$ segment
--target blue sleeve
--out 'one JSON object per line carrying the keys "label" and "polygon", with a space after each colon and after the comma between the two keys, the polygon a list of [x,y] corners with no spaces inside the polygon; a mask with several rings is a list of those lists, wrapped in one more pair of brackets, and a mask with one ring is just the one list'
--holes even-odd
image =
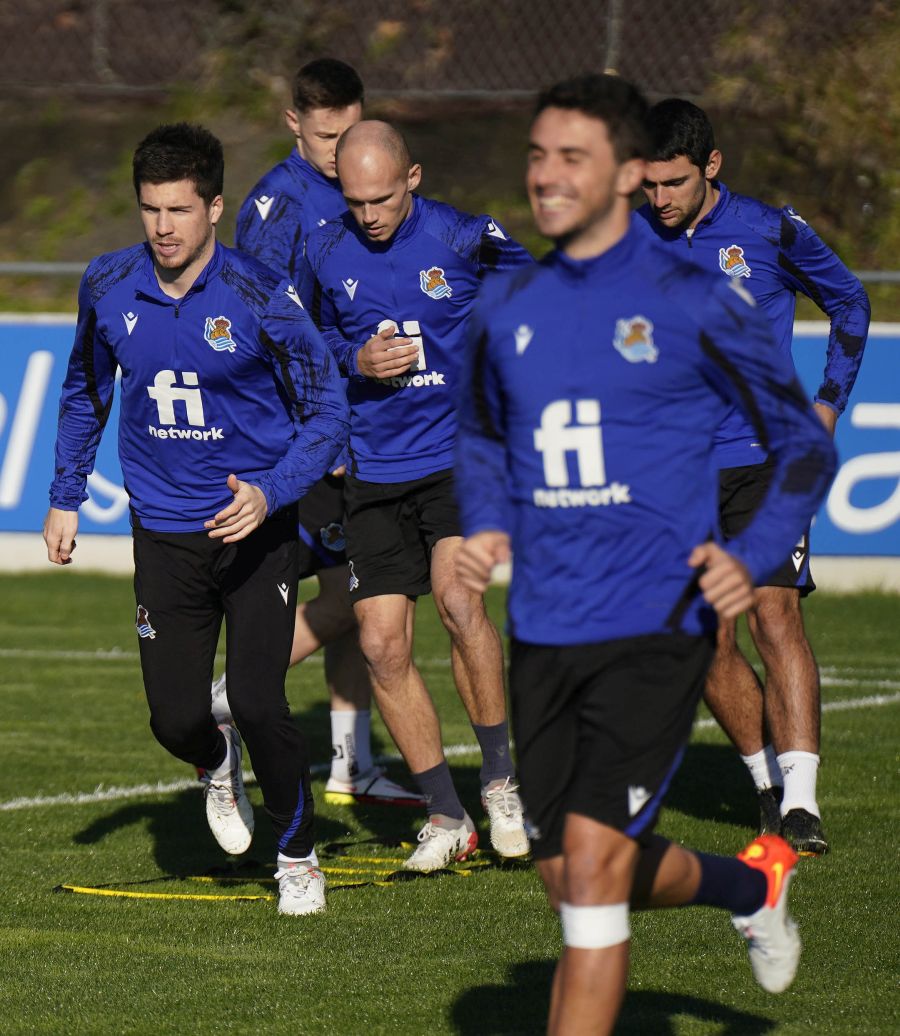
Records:
{"label": "blue sleeve", "polygon": [[510,237],[501,225],[489,216],[481,217],[485,222],[481,234],[476,261],[481,275],[496,271],[508,271],[534,262],[533,258],[524,247]]}
{"label": "blue sleeve", "polygon": [[845,409],[860,366],[866,342],[870,317],[870,304],[863,285],[805,222],[789,208],[782,210],[781,238],[779,265],[790,288],[806,295],[830,318],[831,324],[823,382],[815,396],[816,402],[824,403],[839,413]]}
{"label": "blue sleeve", "polygon": [[302,254],[303,231],[302,226],[302,205],[285,193],[280,192],[271,199],[269,209],[252,193],[245,200],[238,214],[235,233],[235,247],[255,257],[282,277],[288,276],[296,280],[297,266],[297,256]]}
{"label": "blue sleeve", "polygon": [[264,492],[270,513],[301,498],[330,470],[347,442],[349,431],[349,409],[344,388],[334,360],[322,337],[303,308],[298,307],[293,311],[269,313],[264,320],[260,337],[277,379],[286,393],[294,426],[294,435],[286,452],[267,474],[250,479]]}
{"label": "blue sleeve", "polygon": [[481,531],[492,530],[512,532],[510,491],[509,487],[503,400],[498,380],[490,358],[488,333],[482,318],[485,304],[480,298],[468,322],[458,403],[458,431],[455,452],[455,484],[464,535],[469,536]]}
{"label": "blue sleeve", "polygon": [[786,552],[798,541],[827,492],[837,462],[833,444],[798,383],[789,359],[781,355],[773,339],[768,322],[760,313],[748,292],[740,285],[732,282],[716,286],[706,310],[706,322],[700,337],[706,376],[717,392],[744,412],[775,465],[771,486],[749,526],[724,546],[747,566],[756,584],[763,580],[782,563]]}
{"label": "blue sleeve", "polygon": [[96,453],[112,406],[117,368],[117,362],[110,348],[97,330],[97,319],[88,283],[90,266],[82,280],[79,292],[79,310],[75,338],[60,399],[54,475],[50,490],[50,505],[61,510],[76,510],[87,497],[85,486],[88,475],[93,471]]}
{"label": "blue sleeve", "polygon": [[324,290],[308,258],[304,256],[300,261],[298,290],[304,306],[315,324],[337,363],[341,373],[348,377],[361,377],[356,364],[356,354],[365,342],[354,343],[345,338],[340,328],[338,315],[328,295]]}

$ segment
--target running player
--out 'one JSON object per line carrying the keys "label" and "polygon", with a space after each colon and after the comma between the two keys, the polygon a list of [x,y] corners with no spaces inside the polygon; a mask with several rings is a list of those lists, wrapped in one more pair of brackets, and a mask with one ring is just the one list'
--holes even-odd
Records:
{"label": "running player", "polygon": [[461,541],[452,481],[459,360],[464,326],[483,274],[531,263],[529,255],[489,216],[474,217],[416,195],[422,168],[412,162],[402,136],[387,123],[367,121],[348,129],[337,146],[337,168],[350,212],[311,233],[307,244],[302,296],[349,379],[351,438],[346,485],[347,551],[350,562],[350,591],[381,714],[427,802],[428,821],[419,833],[419,846],[404,866],[430,872],[470,853],[478,843],[475,829],[458,796],[443,753],[438,716],[411,655],[416,598],[431,591],[450,638],[453,675],[482,750],[482,800],[490,818],[492,846],[504,857],[522,856],[528,849],[510,754],[499,635],[486,615],[482,596],[465,590],[456,578],[454,560]]}
{"label": "running player", "polygon": [[[814,400],[815,411],[830,434],[847,403],[863,354],[871,311],[863,285],[790,206],[778,210],[754,199],[731,193],[718,177],[722,162],[707,115],[693,103],[675,98],[660,102],[649,112],[653,151],[642,186],[649,203],[640,209],[640,225],[668,250],[746,288],[769,319],[782,354],[790,360],[796,292],[811,297],[832,321],[823,380]],[[763,686],[738,646],[734,620],[720,622],[717,651],[705,689],[706,702],[741,754],[756,784],[760,807],[760,832],[780,833],[801,854],[823,854],[828,850],[816,794],[820,741],[820,698],[818,670],[803,624],[800,600],[815,589],[809,562],[808,528],[763,582],[747,615],[749,630],[766,672]],[[715,455],[720,481],[720,523],[726,540],[741,532],[768,491],[774,469],[765,449],[746,417],[737,408],[728,414],[717,433]]]}
{"label": "running player", "polygon": [[[685,748],[714,648],[715,612],[730,619],[752,603],[752,584],[777,564],[823,497],[834,465],[834,449],[784,361],[771,344],[771,332],[744,288],[663,253],[634,228],[628,202],[644,176],[646,101],[619,77],[594,75],[556,85],[540,97],[531,133],[526,181],[536,225],[557,247],[540,265],[487,281],[473,315],[461,401],[456,471],[466,540],[459,554],[460,572],[472,593],[484,589],[494,564],[515,555],[508,609],[512,641],[510,688],[516,746],[533,852],[550,901],[561,915],[564,949],[553,984],[548,1031],[552,1034],[611,1032],[626,988],[632,907],[702,904],[728,909],[748,943],[754,974],[764,988],[775,993],[790,985],[799,960],[800,940],[786,910],[787,887],[798,857],[779,836],[755,839],[736,859],[697,853],[652,834],[658,811]],[[731,404],[742,405],[776,464],[773,488],[751,525],[722,548],[714,539],[717,488],[710,464],[714,430]]]}
{"label": "running player", "polygon": [[[313,847],[313,810],[306,745],[290,716],[284,692],[296,601],[297,561],[295,502],[321,478],[344,446],[347,428],[347,401],[333,360],[290,284],[253,259],[217,244],[214,233],[222,213],[223,154],[220,142],[202,127],[183,124],[161,126],[143,140],[134,154],[133,179],[147,242],[93,259],[81,283],[76,337],[61,398],[55,470],[44,534],[51,562],[70,563],[85,486],[111,406],[118,368],[121,372],[120,459],[130,500],[135,560],[136,625],[152,730],[158,741],[177,758],[205,770],[206,815],[213,834],[227,853],[242,853],[250,846],[254,817],[241,778],[241,735],[245,738],[278,842],[279,911],[292,914],[315,913],[325,908],[325,883]],[[217,725],[209,711],[209,685],[223,616],[226,624],[231,703],[238,726]]]}
{"label": "running player", "polygon": [[[388,779],[372,759],[370,718],[371,682],[359,647],[357,626],[347,588],[348,574],[343,525],[343,473],[340,468],[327,476],[299,502],[300,578],[318,576],[319,595],[297,607],[291,665],[295,665],[324,645],[325,676],[331,702],[332,763],[324,801],[334,804],[370,803],[422,806],[424,799]],[[290,156],[263,176],[246,197],[237,219],[235,245],[293,280],[310,231],[347,210],[335,168],[335,151],[339,135],[361,119],[365,90],[354,68],[333,58],[321,58],[302,66],[293,83],[293,107],[284,112],[285,121],[297,144]],[[219,719],[228,719],[225,674],[213,686],[213,709]]]}

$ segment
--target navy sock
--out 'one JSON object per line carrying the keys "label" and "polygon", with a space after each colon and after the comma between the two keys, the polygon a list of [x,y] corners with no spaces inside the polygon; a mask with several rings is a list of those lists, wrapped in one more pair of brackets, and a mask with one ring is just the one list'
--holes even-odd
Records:
{"label": "navy sock", "polygon": [[701,878],[697,892],[689,905],[706,905],[728,909],[731,913],[744,916],[755,913],[765,902],[768,886],[766,875],[736,858],[696,852],[701,868]]}
{"label": "navy sock", "polygon": [[412,775],[426,801],[427,815],[442,814],[452,818],[462,820],[465,815],[465,811],[457,795],[446,760],[431,769]]}
{"label": "navy sock", "polygon": [[480,779],[482,787],[495,780],[512,777],[514,773],[509,747],[508,722],[506,720],[494,725],[472,725],[482,752],[482,764],[480,772]]}

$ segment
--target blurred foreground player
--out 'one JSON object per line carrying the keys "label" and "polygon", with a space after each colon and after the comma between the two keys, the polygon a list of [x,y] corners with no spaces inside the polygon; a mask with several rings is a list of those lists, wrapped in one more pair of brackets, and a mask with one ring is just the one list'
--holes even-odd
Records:
{"label": "blurred foreground player", "polygon": [[[541,264],[486,283],[474,312],[461,406],[456,470],[466,539],[459,556],[460,571],[473,593],[486,585],[493,565],[515,555],[509,603],[512,711],[523,797],[535,859],[551,903],[561,914],[564,950],[553,981],[549,1033],[610,1033],[627,985],[631,908],[700,904],[726,908],[747,940],[754,974],[765,990],[779,992],[792,982],[800,956],[799,936],[787,913],[787,888],[798,857],[778,835],[755,839],[736,859],[694,852],[652,834],[658,811],[685,748],[714,648],[715,612],[730,619],[752,603],[752,582],[777,564],[825,492],[834,465],[834,450],[745,290],[662,253],[634,229],[628,199],[641,182],[648,145],[644,122],[647,105],[632,85],[612,76],[590,76],[557,85],[540,97],[530,139],[527,185],[537,227],[558,246]],[[772,491],[751,525],[724,549],[711,539],[716,517],[716,487],[710,465],[713,431],[730,403],[744,405],[776,464]]]}
{"label": "blurred foreground player", "polygon": [[152,731],[171,754],[206,771],[206,813],[213,834],[226,852],[241,853],[249,847],[254,820],[241,778],[241,738],[233,726],[218,726],[210,713],[209,686],[220,627],[225,619],[232,710],[249,750],[278,844],[279,911],[300,915],[325,909],[325,884],[313,848],[313,810],[306,745],[290,716],[283,689],[293,633],[297,575],[296,501],[320,479],[343,447],[347,430],[346,401],[334,362],[291,285],[253,259],[217,244],[214,231],[222,213],[223,156],[220,142],[201,126],[163,125],[145,138],[134,154],[133,179],[147,242],[94,259],[82,279],[76,337],[61,398],[54,478],[44,533],[51,563],[71,562],[80,507],[121,369],[120,460],[129,494],[135,561],[136,626]]}
{"label": "blurred foreground player", "polygon": [[482,751],[482,803],[490,818],[492,847],[502,856],[517,858],[528,851],[509,744],[500,638],[485,612],[483,598],[460,585],[454,565],[461,538],[452,475],[458,381],[464,328],[482,278],[493,271],[531,264],[531,256],[488,216],[473,216],[415,194],[422,168],[412,161],[402,136],[387,123],[366,120],[347,130],[338,143],[337,167],[349,212],[313,232],[307,241],[302,298],[347,375],[351,418],[350,457],[345,487],[347,547],[352,600],[381,715],[427,801],[428,820],[419,833],[419,846],[403,866],[431,872],[471,853],[477,845],[477,833],[458,796],[442,748],[439,718],[412,656],[416,598],[430,591],[450,639],[453,676]]}
{"label": "blurred foreground player", "polygon": [[[806,294],[827,314],[831,323],[824,374],[812,406],[831,435],[846,404],[862,359],[871,311],[863,285],[792,208],[775,209],[755,199],[731,193],[718,177],[722,162],[708,116],[692,102],[671,98],[652,107],[649,117],[652,152],[642,184],[648,203],[640,209],[638,228],[648,230],[654,241],[680,257],[745,287],[770,322],[782,356],[790,363],[796,292]],[[828,848],[816,795],[820,742],[820,696],[818,668],[802,622],[801,599],[815,589],[809,562],[809,529],[785,553],[780,565],[763,580],[747,613],[748,627],[765,669],[764,689],[738,645],[734,619],[721,621],[717,636],[717,652],[706,684],[705,701],[738,749],[756,784],[760,807],[760,833],[779,833],[801,854],[823,854]],[[714,458],[719,471],[720,523],[726,541],[742,531],[769,488],[774,466],[746,414],[735,408],[727,414],[717,431]],[[766,744],[766,726],[773,744]]]}
{"label": "blurred foreground player", "polygon": [[[331,702],[332,763],[324,800],[333,804],[373,803],[421,807],[425,800],[388,779],[372,758],[370,712],[372,690],[368,671],[358,643],[358,630],[347,587],[349,582],[343,525],[343,471],[328,474],[298,504],[300,544],[300,579],[317,575],[320,591],[315,599],[298,604],[290,665],[299,663],[324,645],[324,669]],[[301,67],[293,81],[293,107],[284,111],[285,121],[297,144],[289,157],[265,174],[249,193],[238,214],[235,245],[283,275],[295,279],[310,231],[347,210],[336,173],[335,148],[342,133],[361,119],[364,94],[362,82],[353,67],[333,58],[320,58]],[[229,718],[225,674],[213,685],[213,709],[220,721]]]}

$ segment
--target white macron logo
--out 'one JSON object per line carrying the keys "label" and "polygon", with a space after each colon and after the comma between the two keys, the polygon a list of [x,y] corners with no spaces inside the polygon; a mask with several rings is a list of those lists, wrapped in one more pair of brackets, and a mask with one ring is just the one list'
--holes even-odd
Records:
{"label": "white macron logo", "polygon": [[644,806],[649,801],[652,796],[651,792],[642,786],[628,786],[628,800],[629,816],[635,816]]}
{"label": "white macron logo", "polygon": [[294,285],[290,284],[285,292],[301,309],[305,309]]}
{"label": "white macron logo", "polygon": [[265,221],[269,214],[274,198],[263,195],[259,198],[254,200],[257,209],[262,220]]}
{"label": "white macron logo", "polygon": [[353,301],[359,281],[357,279],[348,278],[341,281],[351,301]]}
{"label": "white macron logo", "polygon": [[128,335],[130,336],[136,325],[138,320],[138,316],[132,312],[122,314],[126,327]]}
{"label": "white macron logo", "polygon": [[288,597],[289,589],[288,584],[284,583],[277,584],[277,588],[286,606],[288,603]]}
{"label": "white macron logo", "polygon": [[489,236],[493,236],[501,240],[506,240],[506,235],[492,219],[487,226],[486,231]]}
{"label": "white macron logo", "polygon": [[792,558],[795,569],[798,573],[803,565],[807,553],[806,536],[804,534],[797,543],[792,553]]}
{"label": "white macron logo", "polygon": [[514,332],[515,338],[516,354],[519,356],[523,354],[531,342],[534,334],[533,329],[525,324],[521,324]]}

